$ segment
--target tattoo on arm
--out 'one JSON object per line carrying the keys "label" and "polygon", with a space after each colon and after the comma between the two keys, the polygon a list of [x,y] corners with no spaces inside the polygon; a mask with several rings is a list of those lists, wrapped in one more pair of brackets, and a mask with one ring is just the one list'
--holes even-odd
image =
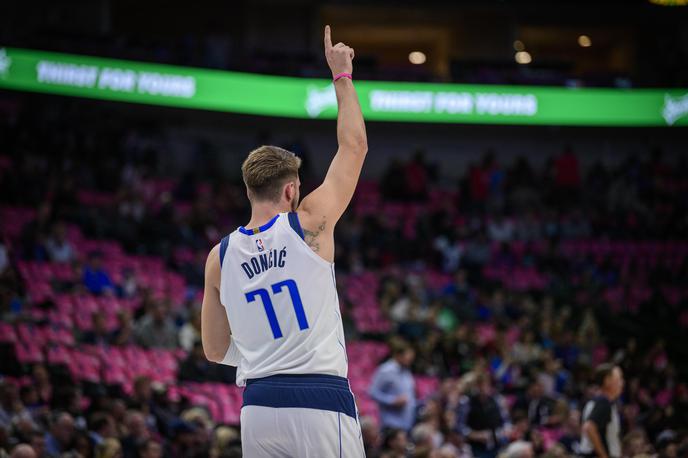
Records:
{"label": "tattoo on arm", "polygon": [[324,217],[321,223],[315,231],[311,231],[303,227],[304,237],[305,241],[314,252],[319,252],[320,248],[320,244],[318,238],[319,234],[323,232],[325,228],[326,221]]}

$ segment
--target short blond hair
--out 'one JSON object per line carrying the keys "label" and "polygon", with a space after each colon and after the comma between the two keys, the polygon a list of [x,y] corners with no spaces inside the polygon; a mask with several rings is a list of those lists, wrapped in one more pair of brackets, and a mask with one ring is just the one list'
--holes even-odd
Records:
{"label": "short blond hair", "polygon": [[276,146],[265,145],[251,151],[242,165],[242,175],[250,197],[259,200],[279,201],[282,188],[287,181],[298,177],[298,171],[301,165],[301,159],[291,152]]}

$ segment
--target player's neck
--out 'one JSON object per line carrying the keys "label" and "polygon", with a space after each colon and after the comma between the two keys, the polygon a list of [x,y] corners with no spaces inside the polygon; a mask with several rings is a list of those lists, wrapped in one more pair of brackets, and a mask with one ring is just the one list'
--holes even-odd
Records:
{"label": "player's neck", "polygon": [[259,227],[265,224],[273,218],[277,214],[291,211],[287,204],[277,204],[270,202],[259,202],[252,204],[251,218],[249,222],[245,227],[251,229]]}

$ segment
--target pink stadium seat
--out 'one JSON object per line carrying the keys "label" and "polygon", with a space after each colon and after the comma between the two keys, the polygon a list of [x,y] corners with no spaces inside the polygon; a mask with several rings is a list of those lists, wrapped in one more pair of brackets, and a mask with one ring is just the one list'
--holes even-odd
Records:
{"label": "pink stadium seat", "polygon": [[15,331],[14,327],[10,324],[4,321],[0,321],[0,342],[13,343],[17,342],[17,334]]}
{"label": "pink stadium seat", "polygon": [[40,363],[44,362],[44,356],[40,346],[33,343],[25,343],[16,342],[15,347],[17,360],[22,363],[32,364],[35,363]]}

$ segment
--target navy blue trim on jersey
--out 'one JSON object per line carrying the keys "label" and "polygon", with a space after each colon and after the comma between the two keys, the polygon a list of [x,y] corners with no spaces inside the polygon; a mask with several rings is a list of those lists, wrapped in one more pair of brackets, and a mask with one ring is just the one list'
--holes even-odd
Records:
{"label": "navy blue trim on jersey", "polygon": [[304,239],[304,234],[302,229],[298,218],[298,214],[295,212],[289,212],[288,215],[289,223],[294,231],[303,239]]}
{"label": "navy blue trim on jersey", "polygon": [[277,214],[269,221],[265,224],[257,228],[248,229],[242,226],[238,227],[239,232],[248,235],[254,235],[259,233],[264,232],[270,228],[275,222],[279,216],[279,214]]}
{"label": "navy blue trim on jersey", "polygon": [[348,380],[345,378],[332,375],[316,374],[308,375],[276,375],[263,378],[248,380],[243,395],[243,406],[260,406],[278,408],[309,408],[343,413],[353,418],[357,418],[354,398],[350,390]]}
{"label": "navy blue trim on jersey", "polygon": [[222,268],[224,259],[229,243],[229,235],[227,235],[221,240],[220,249],[220,254],[219,252],[220,258],[220,268]]}

